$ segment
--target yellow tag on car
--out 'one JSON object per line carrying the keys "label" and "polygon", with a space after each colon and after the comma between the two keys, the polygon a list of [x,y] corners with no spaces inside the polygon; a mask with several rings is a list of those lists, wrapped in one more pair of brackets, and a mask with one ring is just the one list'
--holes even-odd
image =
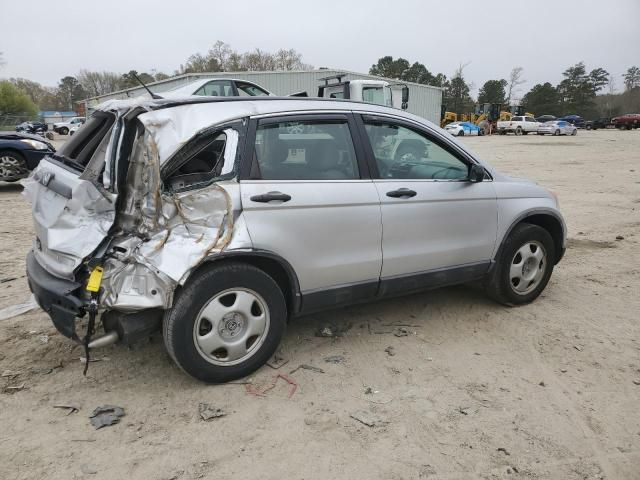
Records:
{"label": "yellow tag on car", "polygon": [[103,268],[100,266],[96,266],[91,273],[85,290],[92,292],[97,293],[100,287],[103,275]]}

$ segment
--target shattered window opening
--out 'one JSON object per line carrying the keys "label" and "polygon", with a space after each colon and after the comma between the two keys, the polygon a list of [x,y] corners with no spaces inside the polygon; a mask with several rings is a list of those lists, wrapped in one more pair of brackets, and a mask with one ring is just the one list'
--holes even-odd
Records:
{"label": "shattered window opening", "polygon": [[178,162],[168,173],[165,180],[165,184],[172,190],[177,190],[212,180],[221,176],[225,162],[225,149],[227,141],[227,135],[223,132],[218,132],[213,138],[209,136],[195,140],[193,147],[189,149],[189,153],[185,156],[186,160]]}
{"label": "shattered window opening", "polygon": [[112,113],[99,111],[90,117],[84,126],[67,141],[60,149],[55,156],[72,161],[74,167],[82,170],[86,167],[96,150],[110,130],[115,120],[115,116]]}

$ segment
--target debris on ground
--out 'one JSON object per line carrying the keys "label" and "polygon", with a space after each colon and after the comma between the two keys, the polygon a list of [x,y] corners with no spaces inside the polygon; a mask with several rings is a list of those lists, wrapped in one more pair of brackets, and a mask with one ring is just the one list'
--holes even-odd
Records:
{"label": "debris on ground", "polygon": [[287,359],[279,353],[275,353],[267,363],[267,365],[273,369],[278,369],[280,368],[289,362],[289,359]]}
{"label": "debris on ground", "polygon": [[9,282],[17,279],[17,277],[9,277],[1,279],[0,280],[0,284]]}
{"label": "debris on ground", "polygon": [[280,378],[284,380],[292,386],[289,393],[288,398],[291,398],[296,391],[298,387],[297,382],[288,376],[284,374],[278,373],[274,378],[271,384],[262,389],[254,387],[252,384],[246,384],[245,388],[247,393],[251,395],[256,396],[264,397],[271,390],[275,387],[278,380]]}
{"label": "debris on ground", "polygon": [[390,423],[380,416],[371,412],[360,410],[362,411],[357,411],[350,414],[350,417],[359,422],[371,428],[384,426]]}
{"label": "debris on ground", "polygon": [[395,356],[395,351],[393,346],[388,346],[385,350],[386,353],[390,356]]}
{"label": "debris on ground", "polygon": [[97,429],[113,425],[119,423],[121,416],[122,418],[125,414],[123,407],[109,405],[105,405],[96,408],[89,417],[92,425]]}
{"label": "debris on ground", "polygon": [[310,365],[306,364],[302,364],[297,367],[288,373],[290,374],[290,375],[295,373],[296,372],[301,369],[308,370],[318,373],[325,373],[323,369]]}
{"label": "debris on ground", "polygon": [[620,235],[617,235],[615,238],[617,241],[624,240],[624,236]]}
{"label": "debris on ground", "polygon": [[84,464],[83,463],[80,467],[82,473],[86,475],[94,475],[98,473],[96,469],[88,465]]}
{"label": "debris on ground", "polygon": [[640,379],[635,379],[637,380],[633,380],[633,383],[636,385],[640,385]]}
{"label": "debris on ground", "polygon": [[510,453],[505,449],[507,448],[501,447],[497,448],[498,453],[499,452],[503,452],[505,455],[510,456]]}
{"label": "debris on ground", "polygon": [[12,318],[23,314],[35,309],[39,307],[33,295],[31,295],[27,301],[23,303],[7,307],[0,310],[0,320],[4,320]]}
{"label": "debris on ground", "polygon": [[542,387],[545,387],[546,385],[544,381],[540,381],[538,385]]}
{"label": "debris on ground", "polygon": [[333,330],[330,326],[325,326],[318,327],[320,328],[316,331],[315,335],[318,337],[333,337],[335,336]]}
{"label": "debris on ground", "polygon": [[560,371],[562,373],[566,373],[568,370],[565,368],[561,368]]}
{"label": "debris on ground", "polygon": [[3,388],[3,392],[6,393],[14,393],[22,390],[26,387],[24,381],[22,384],[16,385],[8,385],[4,387]]}
{"label": "debris on ground", "polygon": [[372,388],[373,387],[367,386],[365,389],[364,393],[368,395],[373,394],[374,392]]}
{"label": "debris on ground", "polygon": [[578,345],[574,345],[573,348],[576,349],[576,350],[581,352],[583,349],[583,347]]}
{"label": "debris on ground", "polygon": [[1,375],[0,373],[0,377],[5,378],[10,378],[12,379],[20,375],[22,373],[20,372],[16,372],[9,370],[5,370]]}
{"label": "debris on ground", "polygon": [[53,408],[63,409],[67,410],[66,414],[67,416],[73,413],[75,413],[79,411],[80,407],[79,405],[73,404],[55,404],[57,405],[53,405]]}
{"label": "debris on ground", "polygon": [[457,410],[459,413],[465,415],[465,416],[469,414],[468,411],[471,408],[469,407],[458,407]]}
{"label": "debris on ground", "polygon": [[49,337],[47,334],[43,334],[38,337],[41,343],[46,344],[49,342]]}
{"label": "debris on ground", "polygon": [[324,361],[328,363],[339,364],[344,363],[345,361],[345,357],[341,355],[332,355],[334,356],[329,356],[324,358]]}
{"label": "debris on ground", "polygon": [[409,331],[406,327],[398,327],[394,332],[393,334],[397,337],[401,337],[408,336],[410,332]]}
{"label": "debris on ground", "polygon": [[219,418],[227,415],[225,411],[220,408],[215,408],[206,403],[199,403],[199,414],[203,421],[207,421],[211,420],[215,418]]}

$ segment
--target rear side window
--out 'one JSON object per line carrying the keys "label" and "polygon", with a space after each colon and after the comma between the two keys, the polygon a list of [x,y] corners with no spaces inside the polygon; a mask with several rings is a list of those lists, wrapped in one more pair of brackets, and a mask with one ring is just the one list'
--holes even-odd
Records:
{"label": "rear side window", "polygon": [[207,83],[195,92],[195,95],[204,96],[234,96],[233,87],[231,81],[225,80],[219,80],[213,81]]}
{"label": "rear side window", "polygon": [[218,131],[213,134],[204,136],[195,140],[189,144],[174,157],[167,169],[163,171],[164,183],[170,190],[175,191],[207,183],[231,172],[233,165],[225,167],[225,154],[228,138],[227,133],[232,134],[232,130]]}
{"label": "rear side window", "polygon": [[349,126],[346,120],[315,120],[314,121],[288,122],[259,124],[256,134],[254,161],[251,178],[269,180],[344,180],[360,178],[355,151]]}
{"label": "rear side window", "polygon": [[522,121],[522,117],[514,117],[513,116],[512,121],[516,122],[518,121]]}
{"label": "rear side window", "polygon": [[79,167],[83,170],[93,156],[99,145],[111,129],[115,120],[115,114],[100,111],[91,116],[86,122],[84,126],[75,133],[58,151],[56,155],[72,161],[75,167]]}

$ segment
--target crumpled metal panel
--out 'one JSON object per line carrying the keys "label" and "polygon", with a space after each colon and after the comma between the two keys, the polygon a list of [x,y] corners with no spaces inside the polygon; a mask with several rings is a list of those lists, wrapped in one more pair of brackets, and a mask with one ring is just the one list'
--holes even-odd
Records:
{"label": "crumpled metal panel", "polygon": [[59,194],[41,183],[46,176],[52,177],[53,165],[44,160],[34,171],[31,176],[23,181],[24,189],[23,193],[31,203],[36,235],[40,242],[33,251],[39,262],[47,271],[59,277],[72,279],[74,271],[84,258],[92,252],[106,236],[115,219],[115,196],[100,190],[93,184],[59,168],[55,168],[55,178],[51,181],[59,181],[70,188],[71,199]]}

